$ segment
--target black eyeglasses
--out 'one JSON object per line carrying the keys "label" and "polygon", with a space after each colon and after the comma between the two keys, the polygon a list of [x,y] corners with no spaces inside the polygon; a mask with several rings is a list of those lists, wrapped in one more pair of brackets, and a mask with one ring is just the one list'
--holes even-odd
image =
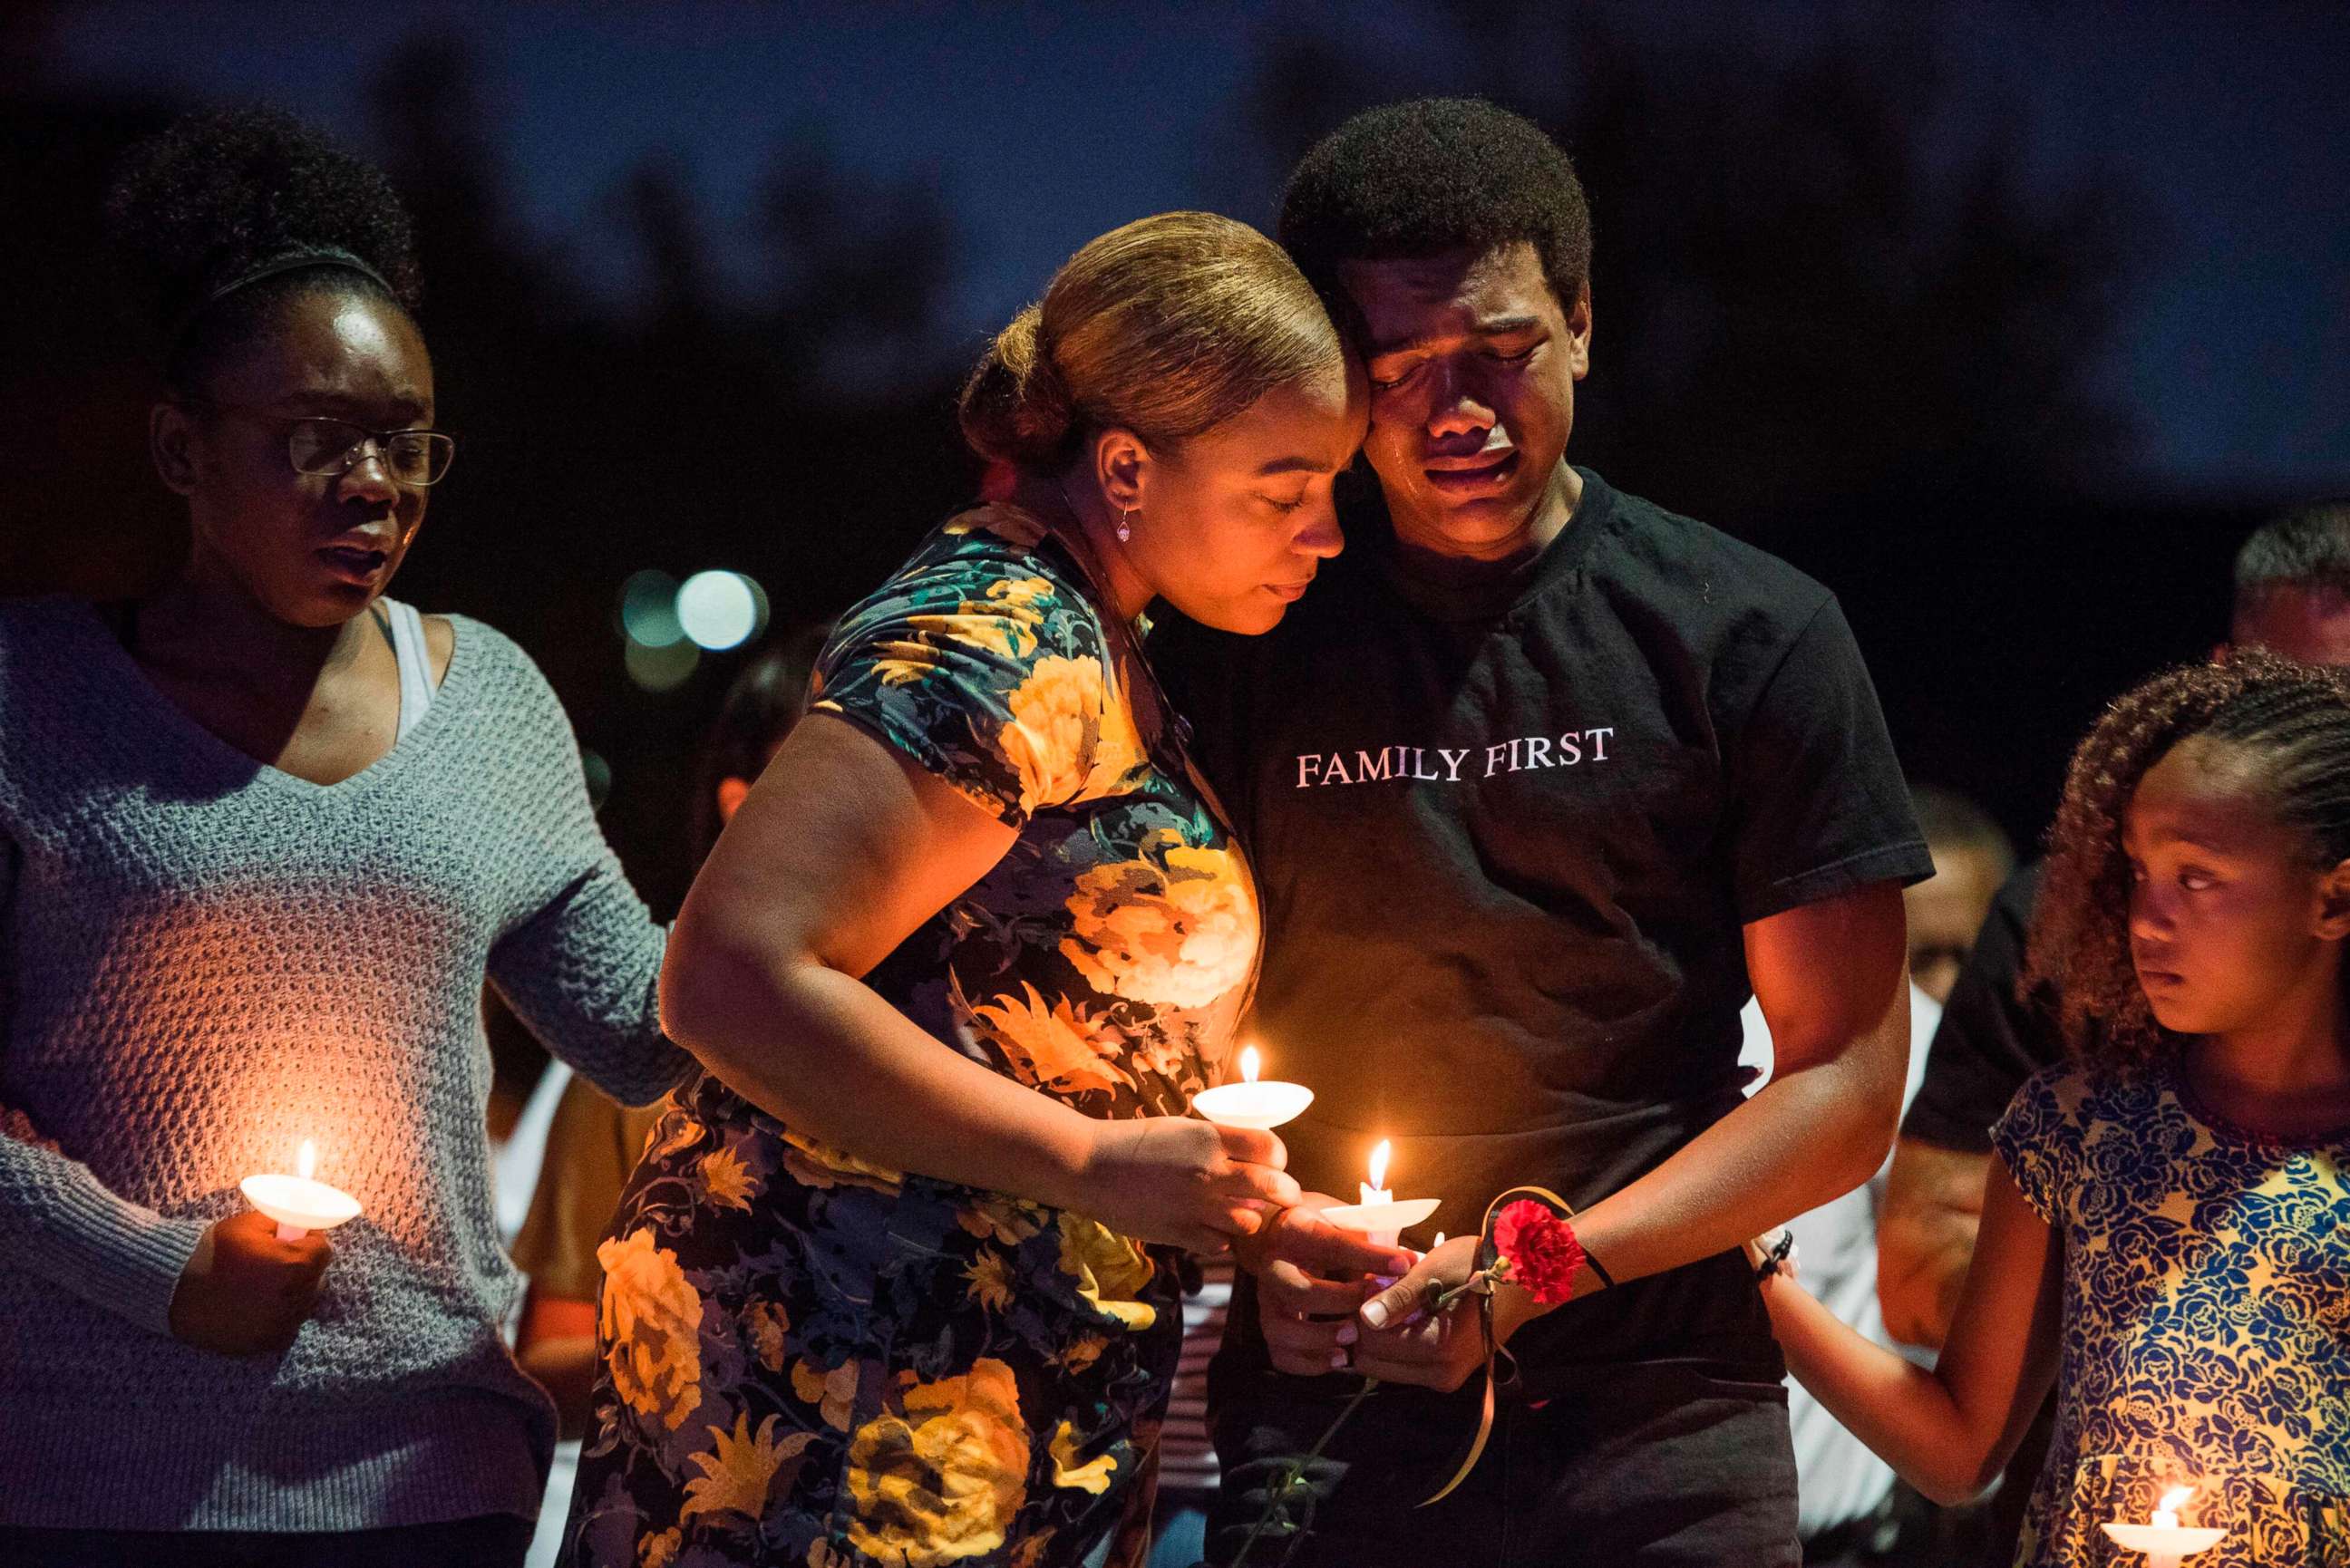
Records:
{"label": "black eyeglasses", "polygon": [[289,417],[246,406],[204,401],[199,405],[215,411],[239,414],[285,427],[288,459],[296,472],[308,475],[341,476],[373,454],[380,458],[390,477],[399,483],[420,488],[432,485],[445,475],[453,458],[455,443],[451,434],[431,430],[372,431],[347,421],[324,416]]}

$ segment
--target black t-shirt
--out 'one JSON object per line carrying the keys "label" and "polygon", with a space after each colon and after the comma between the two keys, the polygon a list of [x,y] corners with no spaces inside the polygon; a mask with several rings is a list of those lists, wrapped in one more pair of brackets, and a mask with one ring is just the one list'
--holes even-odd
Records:
{"label": "black t-shirt", "polygon": [[1992,1151],[1989,1130],[2007,1108],[2015,1092],[2033,1073],[2062,1059],[2064,1047],[2051,999],[2041,993],[2020,994],[2029,925],[2044,864],[2036,861],[2014,872],[1996,895],[1972,952],[1955,984],[1931,1042],[1923,1079],[1902,1124],[1903,1136],[1957,1152],[1987,1155]]}
{"label": "black t-shirt", "polygon": [[[1301,1183],[1351,1201],[1377,1139],[1393,1140],[1392,1189],[1446,1200],[1426,1231],[1470,1231],[1502,1189],[1539,1182],[1581,1208],[1633,1181],[1741,1103],[1739,1009],[1749,996],[1743,924],[1876,881],[1919,879],[1932,872],[1866,670],[1832,596],[1787,565],[1580,472],[1586,488],[1573,521],[1527,570],[1475,599],[1404,576],[1375,490],[1348,495],[1347,548],[1274,632],[1256,640],[1182,628],[1160,660],[1198,726],[1198,749],[1239,820],[1263,888],[1269,948],[1253,1028],[1273,1075],[1305,1082],[1318,1096],[1308,1116],[1281,1130]],[[1709,1339],[1768,1337],[1742,1264],[1728,1254],[1541,1321],[1514,1346],[1523,1360],[1614,1360]]]}

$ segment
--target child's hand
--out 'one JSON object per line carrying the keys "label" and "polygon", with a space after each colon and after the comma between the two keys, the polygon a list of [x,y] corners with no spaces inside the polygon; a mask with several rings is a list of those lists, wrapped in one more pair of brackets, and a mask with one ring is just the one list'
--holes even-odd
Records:
{"label": "child's hand", "polygon": [[1783,1274],[1791,1284],[1796,1281],[1798,1250],[1795,1246],[1791,1228],[1783,1226],[1761,1237],[1749,1240],[1743,1249],[1748,1263],[1755,1270],[1758,1282],[1773,1273]]}
{"label": "child's hand", "polygon": [[246,1210],[214,1223],[208,1229],[182,1274],[170,1307],[169,1324],[173,1336],[196,1347],[234,1356],[279,1352],[288,1347],[313,1310],[332,1250],[324,1233],[313,1231],[294,1242],[277,1239],[276,1222],[258,1211]]}

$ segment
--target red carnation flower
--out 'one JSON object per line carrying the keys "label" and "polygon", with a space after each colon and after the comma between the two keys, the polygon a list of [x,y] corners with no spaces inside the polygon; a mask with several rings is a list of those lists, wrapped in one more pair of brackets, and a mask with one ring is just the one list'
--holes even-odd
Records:
{"label": "red carnation flower", "polygon": [[1495,1220],[1493,1239],[1510,1282],[1528,1291],[1543,1305],[1556,1305],[1571,1299],[1574,1279],[1585,1263],[1585,1251],[1567,1220],[1544,1202],[1526,1198],[1505,1206]]}

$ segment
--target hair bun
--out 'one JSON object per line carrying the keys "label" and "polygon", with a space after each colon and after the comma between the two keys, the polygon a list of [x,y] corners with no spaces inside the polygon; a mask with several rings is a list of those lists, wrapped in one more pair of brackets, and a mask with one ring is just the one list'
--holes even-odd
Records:
{"label": "hair bun", "polygon": [[1028,467],[1049,465],[1063,455],[1075,423],[1076,403],[1044,340],[1041,304],[1031,304],[1021,310],[997,336],[966,381],[959,403],[959,421],[966,441],[982,456]]}

